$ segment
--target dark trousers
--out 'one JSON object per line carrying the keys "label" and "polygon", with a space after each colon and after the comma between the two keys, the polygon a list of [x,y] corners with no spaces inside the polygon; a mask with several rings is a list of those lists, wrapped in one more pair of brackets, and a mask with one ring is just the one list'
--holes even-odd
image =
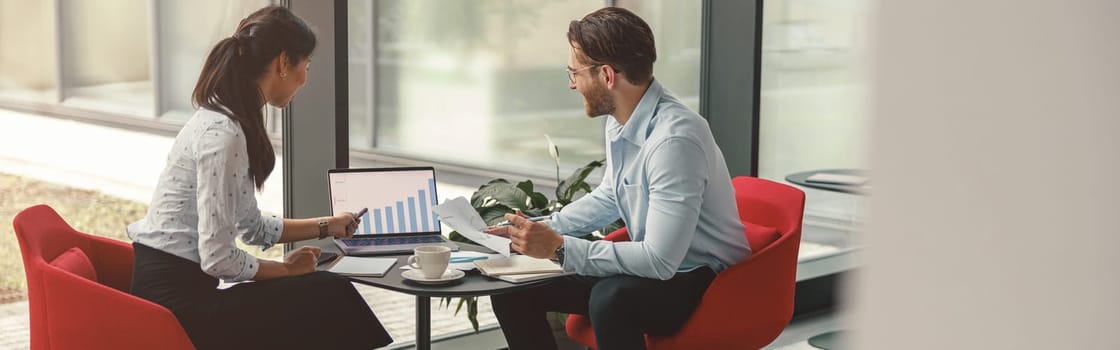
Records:
{"label": "dark trousers", "polygon": [[589,315],[599,350],[645,349],[644,334],[671,335],[682,327],[694,310],[716,274],[709,268],[705,267],[685,273],[678,273],[668,281],[628,276],[616,276],[601,278],[578,276],[567,276],[539,287],[491,297],[493,308],[511,350],[557,349],[556,343],[546,319],[546,311]]}
{"label": "dark trousers", "polygon": [[389,344],[392,340],[358,292],[346,278],[327,272],[320,272],[299,276],[238,284],[223,290],[216,289],[218,280],[204,273],[199,264],[141,244],[134,243],[134,264],[131,294],[169,308],[180,322],[197,349],[371,349]]}

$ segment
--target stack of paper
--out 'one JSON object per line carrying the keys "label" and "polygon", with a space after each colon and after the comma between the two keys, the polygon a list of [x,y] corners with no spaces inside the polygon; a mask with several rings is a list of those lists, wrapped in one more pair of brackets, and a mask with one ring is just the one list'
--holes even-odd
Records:
{"label": "stack of paper", "polygon": [[485,275],[515,283],[525,282],[535,280],[554,277],[563,275],[563,268],[551,260],[534,258],[522,255],[516,255],[507,258],[491,259],[478,261],[474,262],[481,272]]}
{"label": "stack of paper", "polygon": [[495,278],[505,281],[513,283],[518,283],[534,281],[544,279],[552,278],[562,276],[567,274],[564,273],[539,273],[535,274],[527,274],[507,275],[495,276]]}
{"label": "stack of paper", "polygon": [[864,184],[868,181],[867,177],[856,175],[852,175],[828,173],[815,173],[807,178],[806,181],[810,182],[831,184],[848,185],[858,186]]}

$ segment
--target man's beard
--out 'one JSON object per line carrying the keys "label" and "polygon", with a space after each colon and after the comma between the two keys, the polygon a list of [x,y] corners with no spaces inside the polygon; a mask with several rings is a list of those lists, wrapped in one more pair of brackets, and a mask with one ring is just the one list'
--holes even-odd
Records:
{"label": "man's beard", "polygon": [[615,104],[608,91],[602,84],[594,84],[583,94],[586,104],[585,108],[588,116],[593,118],[599,116],[613,114],[615,110]]}

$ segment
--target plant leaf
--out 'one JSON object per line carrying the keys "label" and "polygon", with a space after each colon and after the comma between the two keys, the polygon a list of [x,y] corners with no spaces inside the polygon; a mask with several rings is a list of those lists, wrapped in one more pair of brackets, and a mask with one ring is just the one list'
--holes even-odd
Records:
{"label": "plant leaf", "polygon": [[517,187],[523,191],[527,195],[529,199],[526,204],[526,208],[520,208],[524,211],[534,208],[543,208],[547,206],[549,201],[545,195],[539,192],[534,191],[534,185],[530,179],[517,184]]}
{"label": "plant leaf", "polygon": [[455,311],[453,315],[457,315],[461,309],[464,304],[469,300],[467,299],[474,298],[472,297],[461,297]]}
{"label": "plant leaf", "polygon": [[625,226],[625,222],[620,218],[610,224],[599,230],[601,235],[605,236]]}
{"label": "plant leaf", "polygon": [[478,308],[477,305],[477,297],[472,297],[468,304],[468,318],[472,325],[476,333],[479,331],[479,323],[477,317]]}
{"label": "plant leaf", "polygon": [[514,210],[503,205],[495,205],[490,207],[476,208],[476,209],[483,220],[488,225],[494,225],[505,220],[504,215],[508,213],[514,213]]}
{"label": "plant leaf", "polygon": [[543,194],[539,192],[532,192],[528,194],[531,200],[530,203],[530,208],[522,211],[526,211],[536,209],[541,209],[545,208],[549,205],[549,201],[547,197]]}
{"label": "plant leaf", "polygon": [[605,159],[593,161],[582,167],[577,169],[567,178],[559,183],[556,191],[557,201],[561,203],[570,203],[575,194],[581,189],[590,188],[585,181],[592,171],[604,165]]}
{"label": "plant leaf", "polygon": [[477,208],[489,206],[486,198],[490,198],[507,207],[515,209],[525,209],[528,196],[526,193],[515,185],[507,182],[501,183],[495,183],[493,182],[480,188],[472,197],[472,206]]}
{"label": "plant leaf", "polygon": [[526,180],[517,184],[516,186],[524,192],[527,193],[531,193],[533,192],[534,186],[531,180]]}
{"label": "plant leaf", "polygon": [[479,187],[479,189],[473,194],[471,198],[471,202],[472,206],[476,207],[481,207],[485,205],[486,197],[488,193],[486,189],[496,185],[509,184],[509,181],[501,178],[491,180],[491,181]]}
{"label": "plant leaf", "polygon": [[477,244],[468,238],[462,235],[456,231],[453,231],[449,233],[448,238],[449,240],[457,242],[461,242],[473,244]]}
{"label": "plant leaf", "polygon": [[524,214],[531,217],[540,216],[545,216],[551,214],[551,210],[550,212],[547,208],[539,208],[541,209],[533,208],[535,209],[530,209],[523,211]]}

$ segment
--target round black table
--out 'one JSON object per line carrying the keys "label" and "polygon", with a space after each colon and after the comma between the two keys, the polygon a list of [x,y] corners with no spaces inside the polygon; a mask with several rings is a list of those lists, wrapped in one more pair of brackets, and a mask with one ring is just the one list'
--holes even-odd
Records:
{"label": "round black table", "polygon": [[[821,190],[846,193],[860,195],[865,194],[869,188],[866,184],[862,185],[853,185],[830,183],[816,182],[808,181],[808,178],[819,173],[850,175],[860,176],[867,178],[869,173],[865,170],[851,169],[827,169],[825,170],[815,170],[796,173],[786,176],[786,181],[802,186]],[[840,339],[845,336],[844,331],[832,331],[813,336],[808,339],[809,345],[821,349],[839,350],[842,343]]]}
{"label": "round black table", "polygon": [[786,176],[785,180],[798,185],[811,188],[829,191],[856,194],[865,194],[869,187],[866,185],[851,185],[808,181],[809,177],[819,173],[861,176],[867,178],[869,173],[865,170],[853,169],[828,169],[824,170],[815,170],[802,172],[791,174]]}
{"label": "round black table", "polygon": [[[421,350],[429,350],[431,346],[430,323],[430,297],[463,297],[496,295],[534,287],[549,283],[551,279],[526,282],[516,284],[483,276],[476,270],[470,271],[461,279],[440,285],[430,285],[420,284],[406,279],[401,276],[403,270],[399,268],[406,265],[408,257],[412,254],[400,254],[383,256],[397,258],[397,263],[384,277],[361,277],[347,276],[354,282],[416,296],[416,349]],[[461,250],[485,252],[485,253],[495,253],[484,247],[462,243],[458,243]]]}

